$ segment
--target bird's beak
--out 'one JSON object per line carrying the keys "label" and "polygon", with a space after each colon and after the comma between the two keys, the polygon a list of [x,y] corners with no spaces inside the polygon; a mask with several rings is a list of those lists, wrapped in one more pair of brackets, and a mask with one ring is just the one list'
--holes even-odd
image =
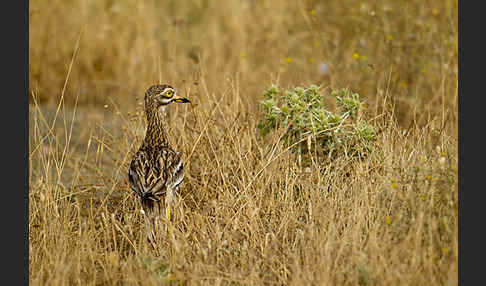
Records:
{"label": "bird's beak", "polygon": [[173,101],[180,103],[190,103],[192,102],[188,99],[187,98],[176,95],[175,97],[174,95]]}

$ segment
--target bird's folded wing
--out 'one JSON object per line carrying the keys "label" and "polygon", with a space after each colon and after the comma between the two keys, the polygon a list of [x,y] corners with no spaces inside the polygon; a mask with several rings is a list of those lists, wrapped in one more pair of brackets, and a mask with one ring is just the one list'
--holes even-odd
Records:
{"label": "bird's folded wing", "polygon": [[134,157],[129,168],[129,181],[131,189],[137,193],[141,197],[148,195],[153,196],[157,198],[167,191],[167,189],[177,187],[182,181],[184,177],[182,161],[179,154],[170,149],[163,149],[158,151],[153,155],[159,160],[149,160],[147,155],[139,151]]}
{"label": "bird's folded wing", "polygon": [[143,157],[138,152],[134,157],[129,167],[129,173],[128,171],[129,179],[129,183],[132,190],[138,194],[138,196],[143,197],[147,189],[146,182],[146,162]]}
{"label": "bird's folded wing", "polygon": [[178,186],[182,181],[184,179],[183,164],[182,160],[177,152],[173,152],[172,156],[171,156],[170,160],[165,161],[171,164],[167,164],[166,172],[167,174],[167,181],[166,185],[170,188],[174,188]]}

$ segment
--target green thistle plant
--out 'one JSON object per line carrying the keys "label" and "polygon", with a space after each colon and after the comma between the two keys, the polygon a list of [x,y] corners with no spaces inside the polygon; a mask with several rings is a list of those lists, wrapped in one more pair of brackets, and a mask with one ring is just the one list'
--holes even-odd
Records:
{"label": "green thistle plant", "polygon": [[[296,87],[290,90],[280,90],[277,86],[272,86],[263,93],[264,99],[259,103],[264,117],[258,126],[263,136],[279,128],[287,128],[286,132],[283,137],[283,142],[288,146],[296,144],[300,154],[315,150],[321,155],[331,156],[337,154],[341,150],[349,154],[362,155],[364,151],[371,151],[372,143],[376,136],[375,129],[360,117],[363,106],[359,99],[359,94],[350,92],[346,89],[332,92],[331,95],[337,99],[339,111],[335,113],[328,110],[324,105],[324,101],[317,85],[311,85],[306,88]],[[312,136],[312,143],[307,142],[308,136]]]}

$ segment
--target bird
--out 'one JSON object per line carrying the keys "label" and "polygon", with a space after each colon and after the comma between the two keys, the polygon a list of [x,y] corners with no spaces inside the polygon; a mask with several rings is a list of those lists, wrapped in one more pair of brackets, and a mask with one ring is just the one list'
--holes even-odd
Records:
{"label": "bird", "polygon": [[135,192],[141,204],[144,215],[148,242],[152,245],[156,243],[159,234],[161,230],[161,220],[164,215],[169,221],[171,218],[171,210],[174,194],[184,179],[183,163],[180,153],[175,151],[170,145],[166,131],[165,110],[168,105],[172,103],[192,103],[189,99],[178,95],[176,89],[167,84],[157,84],[149,87],[146,91],[144,97],[144,102],[145,114],[147,121],[147,126],[144,139],[137,151],[133,156],[129,166],[128,175],[129,183],[131,190]]}

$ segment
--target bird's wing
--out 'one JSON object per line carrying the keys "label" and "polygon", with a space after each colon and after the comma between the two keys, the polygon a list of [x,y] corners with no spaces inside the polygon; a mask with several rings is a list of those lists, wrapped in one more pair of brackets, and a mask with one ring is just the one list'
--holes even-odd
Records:
{"label": "bird's wing", "polygon": [[183,164],[182,160],[179,155],[180,154],[173,151],[170,156],[170,159],[166,160],[167,168],[165,169],[167,176],[167,181],[166,185],[170,188],[173,189],[177,187],[182,181],[184,179]]}
{"label": "bird's wing", "polygon": [[179,185],[182,181],[184,176],[183,171],[183,166],[182,161],[178,153],[169,148],[163,148],[159,150],[153,150],[153,156],[141,150],[135,155],[130,165],[129,172],[129,177],[130,187],[141,197],[148,196],[156,200],[170,188],[173,188]]}
{"label": "bird's wing", "polygon": [[139,197],[143,197],[145,193],[146,193],[150,186],[147,185],[147,179],[146,179],[149,168],[148,164],[147,155],[142,151],[138,151],[134,156],[129,167],[129,173],[128,171],[129,179],[129,183],[132,190],[137,193]]}

